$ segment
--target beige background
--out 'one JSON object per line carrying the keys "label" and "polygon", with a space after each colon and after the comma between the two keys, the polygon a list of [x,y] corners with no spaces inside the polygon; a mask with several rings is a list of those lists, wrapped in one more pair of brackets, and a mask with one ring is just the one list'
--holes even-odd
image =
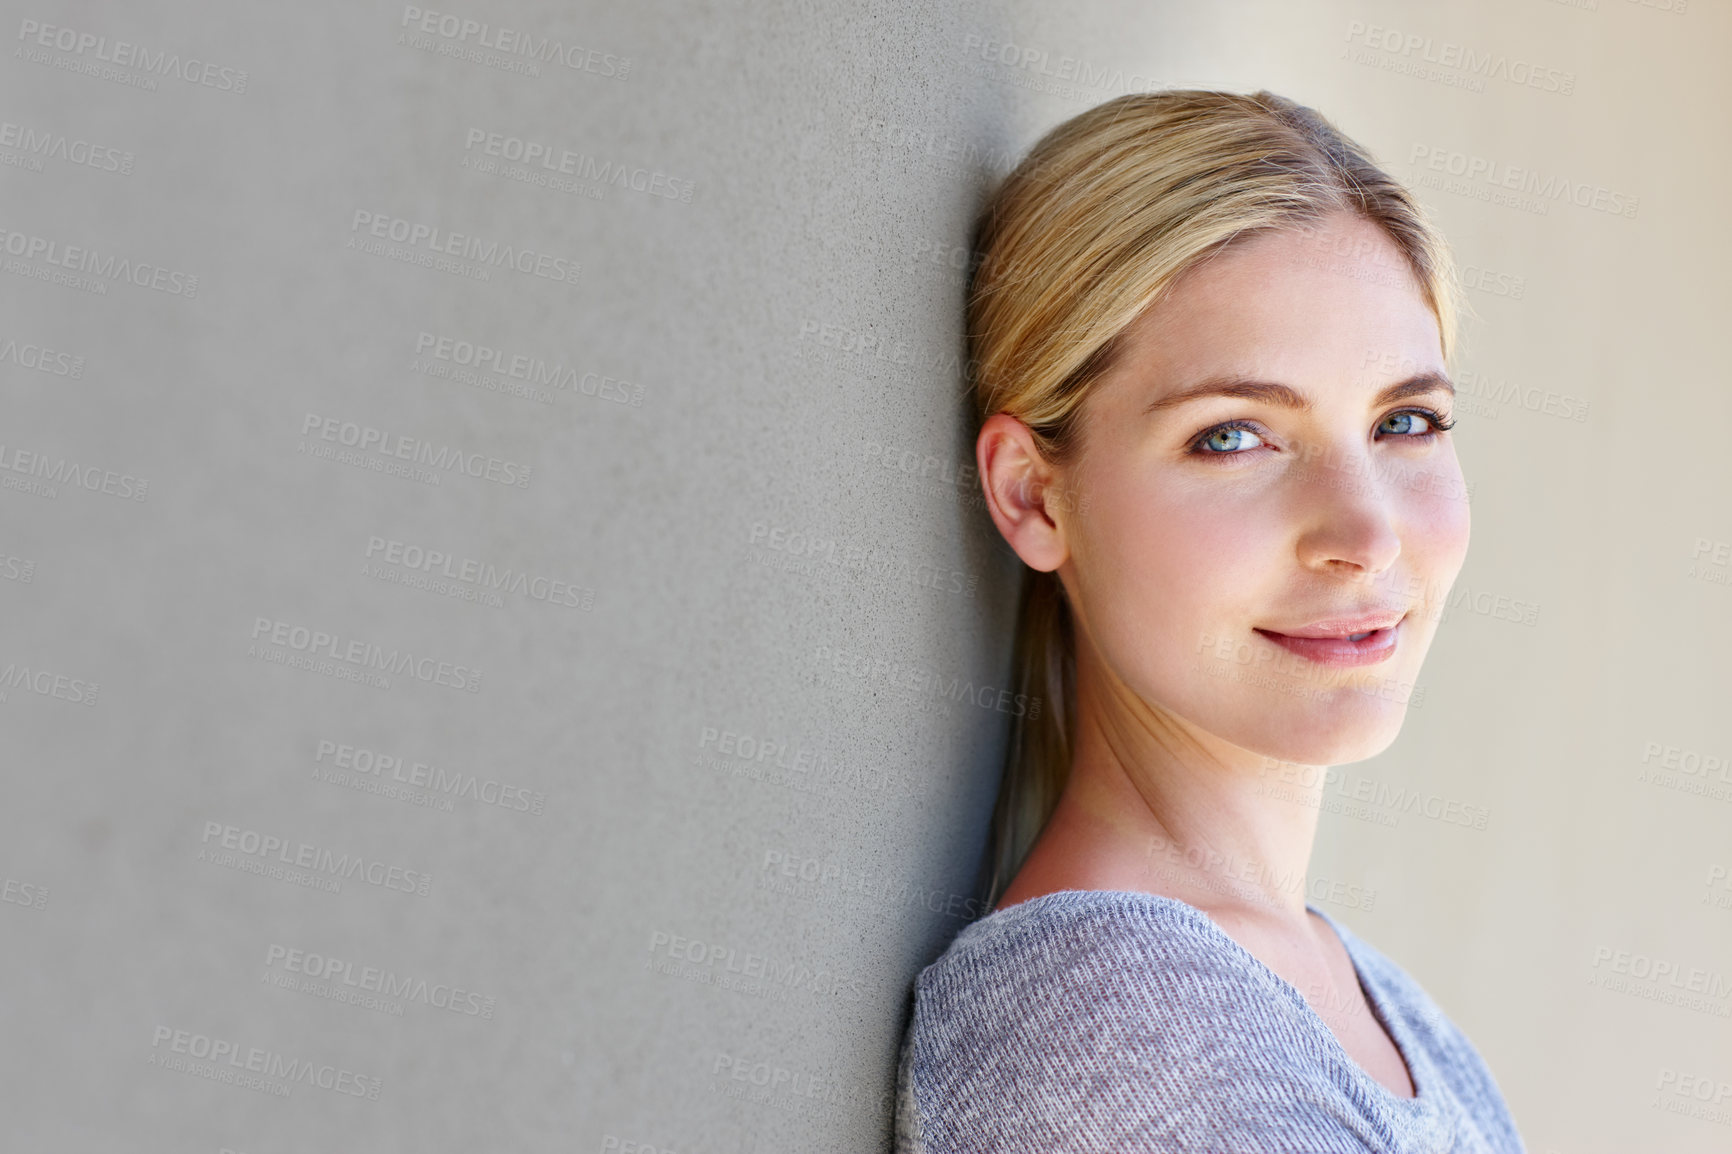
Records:
{"label": "beige background", "polygon": [[[1,942],[0,1031],[9,1141],[21,1149],[737,1152],[883,1149],[894,1046],[909,978],[964,924],[1008,718],[991,705],[1007,674],[1015,561],[978,506],[956,359],[966,225],[987,187],[1048,126],[1120,92],[1177,84],[1273,89],[1317,106],[1421,189],[1470,272],[1458,448],[1474,490],[1474,544],[1401,740],[1332,783],[1314,867],[1320,903],[1413,972],[1481,1047],[1537,1154],[1724,1150],[1732,1139],[1732,743],[1726,719],[1732,568],[1723,354],[1728,9],[1704,2],[849,4],[438,5],[82,4],[6,4],[0,365]],[[443,268],[425,238],[392,255],[391,221],[493,246]],[[514,180],[488,134],[568,164],[563,184]],[[374,428],[392,450],[338,459],[346,429]],[[526,72],[518,33],[564,52]],[[1530,191],[1495,200],[1487,170]],[[509,244],[532,272],[486,263]]]}

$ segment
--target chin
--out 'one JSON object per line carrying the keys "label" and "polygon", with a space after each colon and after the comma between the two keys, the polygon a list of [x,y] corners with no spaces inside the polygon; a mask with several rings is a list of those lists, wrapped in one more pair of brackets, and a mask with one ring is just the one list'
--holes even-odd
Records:
{"label": "chin", "polygon": [[1406,716],[1406,704],[1396,701],[1380,699],[1370,694],[1341,689],[1333,702],[1295,702],[1292,707],[1263,713],[1255,733],[1238,743],[1264,756],[1303,765],[1340,765],[1363,761],[1386,751],[1396,740]]}

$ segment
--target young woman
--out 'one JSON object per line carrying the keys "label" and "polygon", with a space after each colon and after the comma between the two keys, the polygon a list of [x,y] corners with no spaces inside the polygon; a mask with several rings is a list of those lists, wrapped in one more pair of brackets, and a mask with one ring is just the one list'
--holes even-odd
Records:
{"label": "young woman", "polygon": [[1304,883],[1326,766],[1368,759],[1392,744],[1469,537],[1469,512],[1450,430],[1454,276],[1445,244],[1407,191],[1314,111],[1267,92],[1170,91],[1121,97],[1071,119],[1044,138],[996,193],[983,218],[968,320],[980,417],[977,460],[991,518],[1028,568],[1017,647],[1020,687],[1046,704],[1015,732],[994,824],[993,908],[919,976],[898,1078],[897,1149],[912,1154],[995,1151],[1520,1153],[1523,1146],[1498,1086],[1475,1048],[1402,969],[1307,902]]}

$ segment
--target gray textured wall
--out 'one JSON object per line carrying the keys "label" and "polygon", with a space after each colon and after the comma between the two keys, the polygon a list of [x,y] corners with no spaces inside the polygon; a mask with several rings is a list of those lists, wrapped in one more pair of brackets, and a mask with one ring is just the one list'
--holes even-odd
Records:
{"label": "gray textured wall", "polygon": [[104,4],[9,2],[0,135],[0,659],[5,803],[0,808],[0,1030],[9,1146],[24,1149],[714,1152],[881,1149],[906,982],[964,923],[1008,717],[1001,709],[1016,563],[979,506],[958,371],[962,245],[984,189],[1048,126],[1119,92],[1178,84],[1273,89],[1317,105],[1421,188],[1471,277],[1457,444],[1474,490],[1474,544],[1402,739],[1327,789],[1315,898],[1417,975],[1487,1054],[1536,1153],[1724,1150],[1732,1132],[1731,479],[1722,434],[1728,9],[1699,0],[1376,3],[758,5],[750,14],[699,4]]}

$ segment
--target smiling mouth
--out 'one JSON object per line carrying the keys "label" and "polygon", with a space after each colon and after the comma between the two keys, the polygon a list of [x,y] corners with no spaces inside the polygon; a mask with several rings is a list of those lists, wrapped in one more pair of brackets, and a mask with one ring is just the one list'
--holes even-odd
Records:
{"label": "smiling mouth", "polygon": [[1304,659],[1318,664],[1342,667],[1353,667],[1374,664],[1388,660],[1396,652],[1402,620],[1392,625],[1372,630],[1319,637],[1290,635],[1259,628],[1254,630],[1273,643]]}

